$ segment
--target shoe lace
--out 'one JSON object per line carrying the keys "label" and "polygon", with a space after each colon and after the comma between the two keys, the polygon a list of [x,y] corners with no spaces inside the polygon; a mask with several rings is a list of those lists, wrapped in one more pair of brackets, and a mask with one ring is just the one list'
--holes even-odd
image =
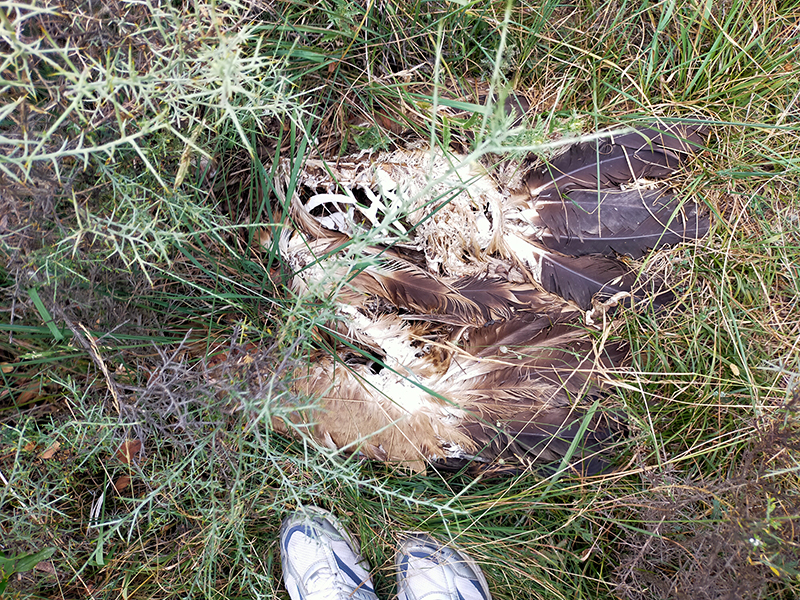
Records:
{"label": "shoe lace", "polygon": [[304,579],[304,586],[307,593],[303,600],[375,600],[375,596],[367,591],[362,584],[353,585],[344,579],[339,572],[331,569],[329,565],[322,563],[318,568],[311,571]]}

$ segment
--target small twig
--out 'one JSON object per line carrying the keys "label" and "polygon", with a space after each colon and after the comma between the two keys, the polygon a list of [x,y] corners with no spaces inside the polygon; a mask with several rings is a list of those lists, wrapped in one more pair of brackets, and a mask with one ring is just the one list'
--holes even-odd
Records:
{"label": "small twig", "polygon": [[586,312],[585,315],[586,322],[590,327],[595,323],[594,319],[604,316],[608,310],[617,306],[620,301],[626,298],[632,297],[632,293],[625,291],[620,291],[604,302],[595,302],[593,308]]}

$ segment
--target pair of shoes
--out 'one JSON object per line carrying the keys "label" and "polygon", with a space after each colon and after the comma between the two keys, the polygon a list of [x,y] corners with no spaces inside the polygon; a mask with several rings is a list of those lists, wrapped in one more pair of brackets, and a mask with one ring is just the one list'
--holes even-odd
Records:
{"label": "pair of shoes", "polygon": [[[363,566],[359,546],[331,513],[315,507],[308,507],[294,513],[282,522],[280,544],[284,582],[292,600],[377,600],[369,571]],[[475,562],[458,550],[443,545],[424,534],[412,534],[401,543],[395,561],[397,570],[398,600],[491,600],[486,581],[480,569]]]}

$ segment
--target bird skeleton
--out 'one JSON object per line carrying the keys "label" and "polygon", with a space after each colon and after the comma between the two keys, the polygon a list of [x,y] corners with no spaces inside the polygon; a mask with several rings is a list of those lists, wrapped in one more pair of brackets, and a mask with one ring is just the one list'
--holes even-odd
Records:
{"label": "bird skeleton", "polygon": [[671,176],[702,144],[705,128],[692,125],[656,125],[622,132],[574,146],[525,175],[523,191],[502,190],[481,165],[438,150],[417,149],[356,156],[329,163],[309,158],[290,187],[290,164],[283,163],[276,187],[295,224],[280,232],[280,253],[292,272],[291,291],[335,299],[337,319],[328,325],[330,349],[317,351],[307,367],[296,372],[296,393],[320,399],[313,409],[293,411],[288,422],[274,421],[280,431],[303,431],[325,446],[422,471],[427,463],[450,469],[469,465],[473,472],[516,470],[560,460],[572,450],[571,465],[584,474],[597,474],[607,466],[602,456],[625,420],[596,409],[603,390],[628,360],[625,343],[597,341],[577,322],[596,297],[665,304],[672,298],[661,281],[632,271],[619,255],[641,258],[649,249],[703,236],[710,225],[695,205],[652,185],[637,185],[644,179]]}

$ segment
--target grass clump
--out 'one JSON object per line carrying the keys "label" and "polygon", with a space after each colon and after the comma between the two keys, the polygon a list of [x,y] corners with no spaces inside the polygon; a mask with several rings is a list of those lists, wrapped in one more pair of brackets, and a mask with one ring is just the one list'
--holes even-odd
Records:
{"label": "grass clump", "polygon": [[[791,598],[800,594],[797,505],[800,255],[796,8],[776,1],[747,4],[613,2],[567,5],[556,3],[359,3],[343,0],[325,3],[105,3],[0,3],[0,335],[0,563],[7,596],[36,598],[283,597],[276,540],[281,517],[299,504],[318,504],[341,515],[361,540],[382,598],[394,592],[392,565],[396,530],[419,528],[468,548],[485,570],[494,598]],[[412,477],[383,465],[363,464],[275,434],[270,423],[293,397],[289,380],[306,359],[331,311],[304,298],[289,299],[280,285],[287,274],[264,235],[284,218],[287,191],[274,184],[286,163],[290,188],[308,156],[334,160],[364,149],[392,149],[421,140],[480,154],[538,150],[567,133],[657,117],[678,117],[712,122],[710,146],[675,180],[675,187],[703,202],[716,217],[708,239],[652,259],[668,261],[682,302],[666,314],[620,316],[616,334],[632,340],[636,367],[614,394],[630,415],[632,436],[619,451],[616,473],[602,481],[524,477],[477,482],[434,474]],[[518,138],[479,97],[513,89],[526,95],[537,117]]]}

